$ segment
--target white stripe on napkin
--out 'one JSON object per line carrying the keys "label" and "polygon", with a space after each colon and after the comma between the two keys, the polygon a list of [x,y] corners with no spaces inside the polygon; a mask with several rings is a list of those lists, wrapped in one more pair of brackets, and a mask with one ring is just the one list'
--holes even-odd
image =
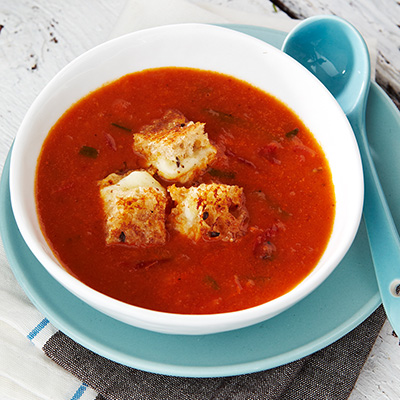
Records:
{"label": "white stripe on napkin", "polygon": [[41,320],[38,324],[34,325],[32,329],[27,333],[26,337],[36,346],[41,349],[50,337],[56,333],[57,329],[51,324],[47,318],[41,318]]}
{"label": "white stripe on napkin", "polygon": [[35,346],[28,340],[8,324],[0,321],[0,336],[1,340],[0,349],[0,398],[8,396],[12,399],[37,400],[54,400],[58,399],[73,400],[93,400],[97,397],[97,392],[83,384],[82,382],[60,367],[47,357],[40,348]]}
{"label": "white stripe on napkin", "polygon": [[1,400],[11,399],[36,400],[94,400],[98,393],[85,385],[79,380],[49,359],[41,350],[44,344],[57,330],[31,303],[17,282],[6,260],[3,246],[0,240],[0,392]]}

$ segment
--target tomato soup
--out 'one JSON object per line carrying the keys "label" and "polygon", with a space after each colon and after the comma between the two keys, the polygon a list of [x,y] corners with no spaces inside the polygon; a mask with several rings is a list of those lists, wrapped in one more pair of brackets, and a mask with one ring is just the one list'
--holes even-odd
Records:
{"label": "tomato soup", "polygon": [[[203,314],[235,311],[262,304],[285,294],[301,282],[316,266],[328,243],[332,230],[335,211],[334,191],[330,169],[321,148],[297,115],[277,99],[247,83],[219,73],[187,68],[166,67],[129,74],[94,91],[68,109],[51,130],[43,145],[36,172],[36,204],[42,230],[53,252],[65,268],[81,281],[100,292],[127,303],[154,310],[186,314]],[[210,141],[218,150],[217,158],[192,185],[219,183],[243,187],[248,217],[246,233],[237,241],[207,240],[194,241],[173,230],[169,230],[165,245],[141,247],[124,244],[107,245],[105,239],[105,217],[97,183],[112,173],[123,173],[143,168],[143,158],[132,150],[133,134],[165,113],[169,109],[177,109],[190,120],[203,122]],[[168,187],[172,182],[158,179],[163,186]]]}

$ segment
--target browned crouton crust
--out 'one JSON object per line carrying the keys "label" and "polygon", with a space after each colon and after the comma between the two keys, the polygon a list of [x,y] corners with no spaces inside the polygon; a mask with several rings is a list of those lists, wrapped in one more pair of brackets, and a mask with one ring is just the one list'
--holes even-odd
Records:
{"label": "browned crouton crust", "polygon": [[139,132],[134,134],[134,140],[133,149],[145,156],[147,167],[152,173],[157,172],[158,175],[167,180],[185,183],[193,180],[200,175],[215,158],[217,151],[215,147],[209,142],[208,136],[204,129],[205,123],[188,121],[184,115],[176,110],[170,110],[160,119],[156,120],[151,124],[142,128]]}
{"label": "browned crouton crust", "polygon": [[201,238],[205,240],[218,240],[234,242],[246,233],[248,214],[245,204],[245,198],[241,187],[214,183],[212,184],[202,184],[197,187],[184,188],[173,185],[168,188],[175,205],[171,212],[169,220],[171,227],[185,235],[191,239],[197,241]]}
{"label": "browned crouton crust", "polygon": [[111,174],[103,180],[99,182],[101,196],[106,217],[106,244],[113,244],[123,243],[140,247],[165,244],[166,239],[165,212],[167,201],[167,196],[165,192],[155,187],[137,187],[126,190],[121,189],[117,184],[122,178],[130,173],[123,175]]}

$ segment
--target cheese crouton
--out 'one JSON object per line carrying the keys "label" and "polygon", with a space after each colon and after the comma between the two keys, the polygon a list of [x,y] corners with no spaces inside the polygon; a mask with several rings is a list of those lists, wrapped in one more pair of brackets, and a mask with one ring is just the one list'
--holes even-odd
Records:
{"label": "cheese crouton", "polygon": [[171,211],[169,222],[173,228],[193,240],[198,241],[201,237],[205,240],[218,240],[234,242],[246,233],[248,214],[245,205],[245,200],[242,187],[228,185],[211,183],[213,184],[202,184],[197,187],[184,188],[173,185],[167,188],[176,206]]}
{"label": "cheese crouton", "polygon": [[166,239],[165,212],[167,201],[167,196],[166,191],[147,171],[134,171],[124,175],[111,174],[103,180],[99,182],[101,196],[106,217],[106,244],[112,244],[123,243],[140,247],[165,244]]}
{"label": "cheese crouton", "polygon": [[204,124],[199,122],[188,121],[183,114],[175,110],[169,110],[162,118],[143,128],[138,133],[134,134],[134,140],[133,149],[146,157],[146,167],[166,180],[175,181],[183,183],[189,182],[197,177],[203,172],[216,156],[217,150],[209,141],[207,133],[204,130]]}

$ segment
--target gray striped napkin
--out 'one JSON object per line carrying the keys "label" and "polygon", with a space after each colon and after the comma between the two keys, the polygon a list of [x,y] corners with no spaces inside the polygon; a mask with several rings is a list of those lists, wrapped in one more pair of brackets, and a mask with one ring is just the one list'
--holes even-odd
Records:
{"label": "gray striped napkin", "polygon": [[45,343],[43,350],[48,357],[99,393],[97,400],[141,400],[145,399],[160,400],[225,400],[229,399],[240,400],[258,400],[262,399],[275,400],[343,400],[349,397],[364,363],[386,318],[382,305],[363,323],[335,343],[305,358],[270,370],[244,375],[219,378],[183,378],[155,374],[138,370],[113,362],[94,353],[78,344],[60,331],[56,333]]}

